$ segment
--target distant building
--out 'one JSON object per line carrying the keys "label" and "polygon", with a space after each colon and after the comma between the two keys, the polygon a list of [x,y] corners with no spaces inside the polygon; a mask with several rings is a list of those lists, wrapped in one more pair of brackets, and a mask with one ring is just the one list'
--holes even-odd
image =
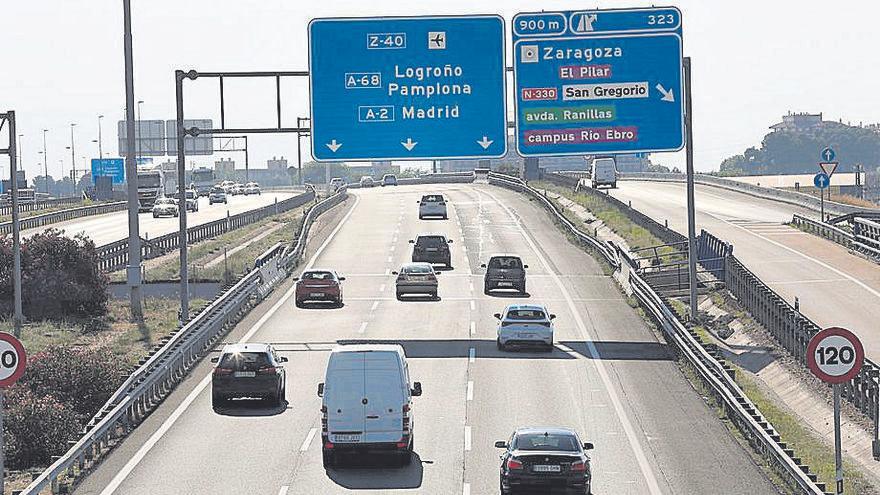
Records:
{"label": "distant building", "polygon": [[823,115],[821,112],[817,114],[803,113],[792,113],[790,112],[782,117],[782,121],[769,127],[774,131],[798,131],[810,129],[821,125]]}
{"label": "distant building", "polygon": [[283,156],[279,159],[273,156],[272,160],[267,160],[267,170],[274,172],[286,172],[288,166],[288,162]]}
{"label": "distant building", "polygon": [[214,166],[215,174],[218,178],[222,178],[231,177],[235,172],[235,162],[230,158],[222,158],[215,162]]}

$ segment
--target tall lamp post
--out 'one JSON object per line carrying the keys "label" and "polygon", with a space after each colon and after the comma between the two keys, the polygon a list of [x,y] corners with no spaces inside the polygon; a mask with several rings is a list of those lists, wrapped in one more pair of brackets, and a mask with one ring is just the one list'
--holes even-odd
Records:
{"label": "tall lamp post", "polygon": [[78,124],[74,123],[70,123],[71,135],[71,158],[72,164],[71,177],[74,183],[74,195],[76,188],[76,175],[75,152],[74,127]]}
{"label": "tall lamp post", "polygon": [[141,113],[141,106],[144,102],[144,100],[137,100],[137,127],[136,142],[136,163],[140,160],[141,156],[142,128]]}
{"label": "tall lamp post", "polygon": [[97,139],[99,155],[99,159],[103,159],[102,146],[102,120],[104,117],[104,115],[98,115],[98,139]]}
{"label": "tall lamp post", "polygon": [[23,134],[18,134],[18,145],[17,149],[18,155],[18,170],[23,170],[22,160],[23,160],[22,142],[21,138],[25,135]]}
{"label": "tall lamp post", "polygon": [[[311,133],[301,133],[297,132],[297,153],[298,175],[298,186],[303,184],[302,172],[301,145],[301,137],[305,136],[309,137]],[[310,121],[310,117],[297,117],[297,127],[301,127],[303,121]]]}
{"label": "tall lamp post", "polygon": [[46,134],[48,131],[48,129],[43,129],[43,152],[44,174],[44,181],[47,195],[49,193],[48,176],[48,164],[47,155],[46,138]]}

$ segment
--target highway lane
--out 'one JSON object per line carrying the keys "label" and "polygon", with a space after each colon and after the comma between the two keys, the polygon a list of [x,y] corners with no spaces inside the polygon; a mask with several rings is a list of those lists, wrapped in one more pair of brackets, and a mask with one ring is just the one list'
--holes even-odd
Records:
{"label": "highway lane", "polygon": [[[344,288],[345,306],[339,309],[294,308],[288,285],[249,315],[229,340],[272,341],[289,357],[287,406],[274,411],[257,404],[241,404],[215,413],[210,407],[209,362],[203,362],[171,397],[75,491],[81,494],[251,493],[258,494],[320,494],[371,491],[383,493],[405,490],[433,494],[497,493],[498,454],[493,441],[507,438],[520,425],[560,425],[574,427],[594,444],[594,493],[633,494],[658,493],[777,493],[679,371],[669,352],[626,302],[595,260],[567,242],[545,213],[518,194],[490,186],[448,185],[375,189],[354,192],[357,202],[329,242],[314,255],[313,266],[334,268],[347,277]],[[376,339],[402,342],[409,357],[411,376],[423,384],[424,395],[414,399],[414,435],[417,460],[408,468],[393,468],[378,460],[325,471],[320,460],[320,400],[314,391],[322,379],[330,345],[338,339]],[[409,259],[411,247],[407,241],[422,232],[440,232],[453,239],[453,269],[440,274],[440,301],[396,301],[391,272]],[[543,302],[558,316],[554,352],[498,352],[494,342],[495,320],[491,315],[513,301]],[[518,252],[530,267],[527,298],[483,295],[481,263],[494,252]],[[416,200],[427,191],[442,191],[452,202],[449,221],[417,220]]]}
{"label": "highway lane", "polygon": [[[98,246],[128,237],[128,214],[126,210],[102,215],[89,216],[23,231],[21,235],[26,236],[51,228],[63,229],[70,236],[81,232],[87,234]],[[187,217],[188,225],[193,226],[224,218],[228,215],[233,215],[264,206],[300,194],[296,192],[266,192],[260,195],[242,196],[229,196],[229,204],[219,204],[209,205],[206,197],[199,198],[199,212],[189,212]],[[172,217],[153,218],[152,213],[139,213],[140,236],[152,238],[179,230],[179,219]]]}
{"label": "highway lane", "polygon": [[[880,266],[850,253],[840,245],[784,225],[795,212],[815,219],[818,215],[811,211],[782,203],[756,198],[745,194],[696,184],[696,218],[698,231],[702,228],[734,245],[734,254],[752,271],[778,293],[791,302],[799,298],[801,312],[823,327],[842,326],[854,330],[865,346],[867,357],[880,362],[880,335],[875,322],[880,321]],[[685,185],[681,183],[668,183],[641,181],[621,181],[611,194],[619,199],[632,202],[632,207],[661,222],[668,219],[670,227],[681,233],[687,234]]]}

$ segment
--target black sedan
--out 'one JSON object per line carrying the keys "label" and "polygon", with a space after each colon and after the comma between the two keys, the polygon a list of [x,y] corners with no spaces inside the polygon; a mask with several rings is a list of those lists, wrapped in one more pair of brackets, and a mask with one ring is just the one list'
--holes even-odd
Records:
{"label": "black sedan", "polygon": [[516,430],[508,441],[497,441],[494,446],[504,449],[500,471],[500,490],[502,494],[508,494],[524,492],[535,492],[546,493],[555,492],[587,495],[591,493],[591,477],[590,458],[585,451],[593,449],[592,443],[581,443],[577,434],[572,430],[565,428],[521,428]]}
{"label": "black sedan", "polygon": [[220,357],[211,359],[216,365],[212,374],[212,404],[214,408],[224,406],[231,398],[256,398],[267,399],[275,406],[281,405],[285,397],[286,375],[282,363],[287,362],[287,358],[278,356],[277,352],[271,345],[259,343],[250,344],[228,344],[222,349]]}

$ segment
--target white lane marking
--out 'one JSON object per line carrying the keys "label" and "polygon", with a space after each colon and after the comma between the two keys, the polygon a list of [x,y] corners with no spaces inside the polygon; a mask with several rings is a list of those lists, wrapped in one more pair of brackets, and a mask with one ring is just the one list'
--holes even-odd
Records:
{"label": "white lane marking", "polygon": [[468,381],[467,385],[466,400],[468,401],[472,401],[473,399],[474,386],[473,381]]}
{"label": "white lane marking", "polygon": [[475,361],[475,347],[474,349],[473,347],[469,349],[469,361],[470,363],[474,363]]}
{"label": "white lane marking", "polygon": [[474,284],[471,282],[469,285],[469,290],[472,292],[474,292]]}
{"label": "white lane marking", "polygon": [[289,487],[288,485],[282,485],[278,493],[278,495],[285,495],[288,493]]}
{"label": "white lane marking", "polygon": [[472,446],[471,431],[471,427],[469,426],[465,426],[464,433],[464,450],[466,451],[470,451]]}
{"label": "white lane marking", "polygon": [[391,275],[391,271],[390,269],[386,269],[384,275],[386,276]]}
{"label": "white lane marking", "polygon": [[368,324],[368,322],[362,322],[358,330],[358,333],[362,334],[365,333],[365,330]]}
{"label": "white lane marking", "polygon": [[[133,456],[117,473],[107,486],[101,491],[100,495],[109,495],[113,494],[134,469],[202,392],[211,382],[211,371],[205,376],[180,404]],[[291,287],[240,339],[239,343],[243,343],[250,339],[295,293],[295,285]],[[354,212],[360,201],[360,195],[354,195],[356,201],[352,207],[312,256],[309,262],[304,269],[311,269],[318,258]]]}
{"label": "white lane marking", "polygon": [[387,261],[389,263],[391,263],[393,258],[391,257],[393,256],[388,256]]}
{"label": "white lane marking", "polygon": [[465,495],[470,495],[470,484],[468,483],[464,483],[463,486],[463,490],[462,494]]}
{"label": "white lane marking", "polygon": [[470,334],[473,335],[475,334],[476,330],[476,325],[475,321],[471,321],[470,324]]}
{"label": "white lane marking", "polygon": [[379,292],[384,292],[386,287],[386,284],[382,284],[379,289]]}
{"label": "white lane marking", "polygon": [[379,301],[377,299],[373,304],[370,311],[375,311],[379,305]]}
{"label": "white lane marking", "polygon": [[395,245],[392,245],[389,250],[390,251],[392,252],[395,251],[396,247]]}
{"label": "white lane marking", "polygon": [[596,359],[592,360],[614,407],[616,415],[620,421],[640,469],[646,481],[649,492],[658,495],[662,493],[654,473],[650,465],[645,452],[640,444],[633,426],[624,409],[594,342],[593,338],[580,315],[578,309],[564,285],[538,247],[535,242],[522,226],[519,220],[507,206],[491,193],[486,192],[508,215],[513,221],[519,231],[543,266],[546,273],[550,274],[553,280],[563,295],[579,329],[587,344],[589,352]]}
{"label": "white lane marking", "polygon": [[461,248],[462,252],[465,253],[467,252],[467,247],[464,245],[462,245]]}
{"label": "white lane marking", "polygon": [[300,452],[306,452],[308,449],[317,431],[317,428],[311,428],[302,444],[300,448]]}
{"label": "white lane marking", "polygon": [[475,302],[474,300],[470,300],[470,310],[473,311],[475,310]]}

